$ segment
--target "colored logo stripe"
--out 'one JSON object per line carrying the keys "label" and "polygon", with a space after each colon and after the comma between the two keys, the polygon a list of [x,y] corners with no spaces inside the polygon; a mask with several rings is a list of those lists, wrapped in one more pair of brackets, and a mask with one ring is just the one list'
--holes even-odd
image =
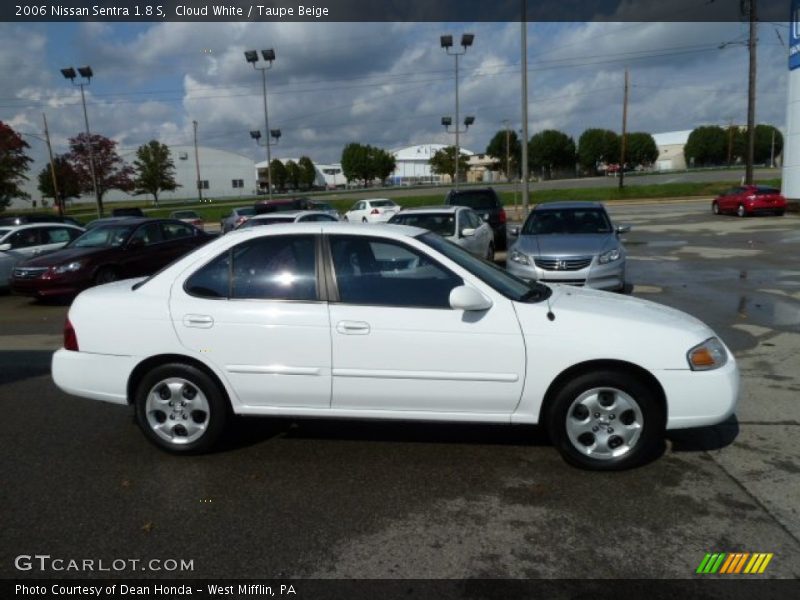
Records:
{"label": "colored logo stripe", "polygon": [[762,574],[773,557],[774,553],[753,553],[740,552],[736,553],[706,553],[696,571],[697,574]]}

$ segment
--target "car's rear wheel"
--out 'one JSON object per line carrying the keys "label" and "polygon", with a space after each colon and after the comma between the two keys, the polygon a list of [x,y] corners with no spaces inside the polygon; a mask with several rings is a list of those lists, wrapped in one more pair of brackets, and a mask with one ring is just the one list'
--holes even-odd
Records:
{"label": "car's rear wheel", "polygon": [[715,215],[719,215],[720,213],[720,211],[718,203],[715,200],[712,204],[712,213]]}
{"label": "car's rear wheel", "polygon": [[115,269],[111,267],[101,267],[95,275],[94,280],[95,285],[100,285],[117,281],[118,275]]}
{"label": "car's rear wheel", "polygon": [[549,406],[546,424],[554,444],[567,462],[578,467],[594,470],[619,470],[639,465],[649,459],[663,439],[665,420],[664,409],[655,391],[638,377],[623,371],[603,370],[586,373],[571,379],[557,394]]}
{"label": "car's rear wheel", "polygon": [[783,210],[779,210],[775,212],[776,216],[783,216],[785,213],[785,211]]}
{"label": "car's rear wheel", "polygon": [[737,209],[736,213],[738,217],[745,217],[747,213],[745,208],[743,204],[739,204],[737,208]]}
{"label": "car's rear wheel", "polygon": [[147,438],[157,446],[167,451],[181,454],[201,452],[209,449],[223,432],[227,418],[229,406],[222,390],[207,374],[194,366],[178,363],[172,363],[157,367],[148,373],[138,385],[134,401],[137,422]]}

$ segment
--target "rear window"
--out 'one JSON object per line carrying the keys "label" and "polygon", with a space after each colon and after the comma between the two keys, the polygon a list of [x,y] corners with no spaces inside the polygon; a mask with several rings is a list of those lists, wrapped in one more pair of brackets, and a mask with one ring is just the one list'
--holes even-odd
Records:
{"label": "rear window", "polygon": [[251,216],[255,214],[256,213],[255,208],[249,207],[244,207],[246,208],[241,208],[235,209],[236,213],[241,216]]}
{"label": "rear window", "polygon": [[493,193],[486,191],[471,191],[467,192],[460,192],[449,197],[448,203],[454,205],[465,206],[474,209],[480,210],[493,209],[498,207],[499,203],[496,197]]}
{"label": "rear window", "polygon": [[773,195],[780,194],[780,190],[776,188],[761,186],[756,187],[756,195]]}
{"label": "rear window", "polygon": [[390,200],[376,200],[374,201],[370,201],[370,205],[373,207],[391,207],[396,206],[394,202]]}
{"label": "rear window", "polygon": [[456,221],[454,213],[400,213],[391,218],[390,223],[417,227],[431,231],[445,237],[449,237],[455,235],[455,227]]}

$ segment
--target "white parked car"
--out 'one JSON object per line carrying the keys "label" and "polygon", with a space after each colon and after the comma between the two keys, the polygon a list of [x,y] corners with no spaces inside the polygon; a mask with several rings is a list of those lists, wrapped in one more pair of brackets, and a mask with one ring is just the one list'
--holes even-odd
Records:
{"label": "white parked car", "polygon": [[344,221],[367,223],[381,223],[386,222],[396,213],[401,210],[400,206],[390,199],[368,199],[357,201],[344,215]]}
{"label": "white parked car", "polygon": [[609,470],[629,467],[647,460],[658,446],[665,430],[717,424],[733,414],[738,394],[739,372],[733,355],[708,326],[685,313],[644,300],[587,289],[526,282],[425,230],[402,226],[364,226],[333,222],[290,224],[236,231],[201,247],[147,279],[122,281],[86,290],[72,303],[65,326],[64,345],[52,358],[54,383],[70,394],[135,407],[136,418],[145,435],[159,447],[177,453],[204,451],[218,439],[230,414],[268,416],[365,418],[544,425],[563,457],[581,467]]}
{"label": "white parked car", "polygon": [[236,230],[268,225],[308,222],[335,222],[339,219],[327,212],[317,211],[301,211],[284,211],[268,213],[253,216],[239,225]]}
{"label": "white parked car", "polygon": [[396,214],[390,219],[389,223],[423,228],[438,234],[475,255],[493,262],[495,253],[493,229],[477,213],[468,207],[458,206],[433,206],[405,209]]}
{"label": "white parked car", "polygon": [[62,223],[32,223],[16,226],[0,226],[0,289],[8,287],[10,278],[15,265],[25,260],[60,249],[65,245],[82,234],[84,229],[70,224]]}

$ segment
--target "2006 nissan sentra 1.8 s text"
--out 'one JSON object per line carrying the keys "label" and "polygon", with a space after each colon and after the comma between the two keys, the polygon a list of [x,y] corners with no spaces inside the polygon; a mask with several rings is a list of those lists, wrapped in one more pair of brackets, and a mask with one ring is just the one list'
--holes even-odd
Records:
{"label": "2006 nissan sentra 1.8 s text", "polygon": [[665,430],[716,424],[730,417],[735,407],[740,379],[734,357],[708,326],[684,313],[650,302],[599,291],[526,282],[425,230],[403,226],[362,226],[344,223],[300,223],[232,232],[182,258],[149,279],[120,281],[84,291],[73,303],[66,322],[64,347],[55,353],[51,367],[56,384],[70,394],[132,406],[144,435],[161,448],[178,453],[205,451],[218,439],[231,413],[243,415],[458,421],[544,425],[558,450],[571,464],[594,469],[622,469],[648,460],[659,446]]}

